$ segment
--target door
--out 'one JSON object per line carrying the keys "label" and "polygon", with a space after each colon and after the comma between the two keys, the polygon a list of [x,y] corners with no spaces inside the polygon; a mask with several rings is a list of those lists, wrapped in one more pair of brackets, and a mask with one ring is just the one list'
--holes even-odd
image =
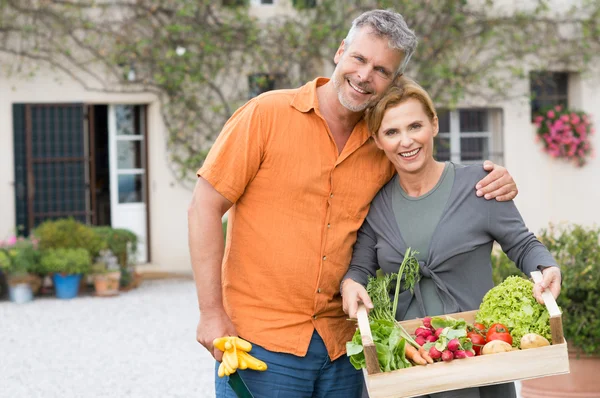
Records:
{"label": "door", "polygon": [[148,259],[148,234],[146,174],[146,144],[145,140],[146,122],[146,110],[144,105],[109,105],[109,153],[111,208],[111,223],[113,228],[125,228],[135,233],[138,238],[138,248],[136,258],[132,259],[137,263],[146,263]]}
{"label": "door", "polygon": [[30,231],[45,220],[68,217],[72,217],[84,223],[94,223],[93,200],[90,194],[90,186],[94,184],[92,173],[93,151],[90,146],[90,133],[93,137],[93,131],[89,131],[86,122],[88,108],[82,104],[13,104],[14,133],[16,216],[18,234],[28,235]]}

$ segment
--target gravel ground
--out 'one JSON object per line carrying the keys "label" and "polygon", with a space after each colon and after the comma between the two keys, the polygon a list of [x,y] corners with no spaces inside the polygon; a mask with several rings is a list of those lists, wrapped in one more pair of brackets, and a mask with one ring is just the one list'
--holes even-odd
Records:
{"label": "gravel ground", "polygon": [[195,340],[198,311],[193,281],[185,279],[145,281],[139,288],[112,298],[81,297],[70,300],[42,298],[20,305],[5,301],[0,302],[0,393],[2,397],[22,398],[155,397],[214,397],[213,370],[214,363],[211,357]]}
{"label": "gravel ground", "polygon": [[[112,298],[79,297],[71,300],[48,298],[37,299],[30,303],[18,305],[5,301],[0,302],[0,396],[15,398],[94,398],[98,397],[171,398],[206,398],[215,396],[213,380],[214,364],[212,358],[195,340],[195,332],[198,316],[194,284],[191,280],[169,280],[145,281],[139,288]],[[520,383],[516,383],[519,398]]]}

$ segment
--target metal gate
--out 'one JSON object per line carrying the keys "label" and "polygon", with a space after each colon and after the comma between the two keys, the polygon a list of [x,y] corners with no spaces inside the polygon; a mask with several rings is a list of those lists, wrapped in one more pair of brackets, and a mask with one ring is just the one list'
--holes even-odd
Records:
{"label": "metal gate", "polygon": [[26,235],[44,220],[69,217],[88,224],[94,224],[93,197],[90,193],[90,186],[94,186],[93,157],[93,129],[88,128],[87,107],[82,104],[13,104],[15,167],[15,191],[17,207],[17,224],[20,234]]}

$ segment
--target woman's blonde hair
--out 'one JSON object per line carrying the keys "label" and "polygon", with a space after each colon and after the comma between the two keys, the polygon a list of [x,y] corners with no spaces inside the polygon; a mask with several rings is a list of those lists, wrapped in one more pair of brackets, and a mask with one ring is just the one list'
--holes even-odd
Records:
{"label": "woman's blonde hair", "polygon": [[418,100],[423,106],[425,112],[431,121],[438,116],[430,96],[421,86],[414,81],[401,75],[396,81],[382,96],[380,100],[366,111],[366,122],[369,130],[374,136],[378,132],[387,109],[395,106],[411,98]]}

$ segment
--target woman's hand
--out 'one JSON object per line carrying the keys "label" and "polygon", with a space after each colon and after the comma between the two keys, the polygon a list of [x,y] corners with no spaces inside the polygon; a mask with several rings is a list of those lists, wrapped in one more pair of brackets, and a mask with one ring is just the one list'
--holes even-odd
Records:
{"label": "woman's hand", "polygon": [[343,310],[350,318],[357,319],[357,313],[358,303],[362,302],[368,310],[373,308],[373,305],[366,291],[365,287],[351,279],[346,279],[342,284],[341,290],[343,301]]}
{"label": "woman's hand", "polygon": [[488,175],[477,183],[476,187],[477,191],[477,196],[481,197],[482,196],[486,199],[495,199],[498,201],[508,201],[513,199],[518,195],[518,190],[515,182],[512,177],[504,167],[497,165],[487,159],[483,166],[484,170],[491,172]]}
{"label": "woman's hand", "polygon": [[544,305],[544,301],[542,297],[542,293],[546,288],[551,292],[555,299],[557,298],[560,293],[561,289],[561,282],[562,276],[559,267],[548,267],[542,270],[542,274],[543,278],[541,283],[535,283],[533,290],[533,294],[536,299],[540,304]]}

